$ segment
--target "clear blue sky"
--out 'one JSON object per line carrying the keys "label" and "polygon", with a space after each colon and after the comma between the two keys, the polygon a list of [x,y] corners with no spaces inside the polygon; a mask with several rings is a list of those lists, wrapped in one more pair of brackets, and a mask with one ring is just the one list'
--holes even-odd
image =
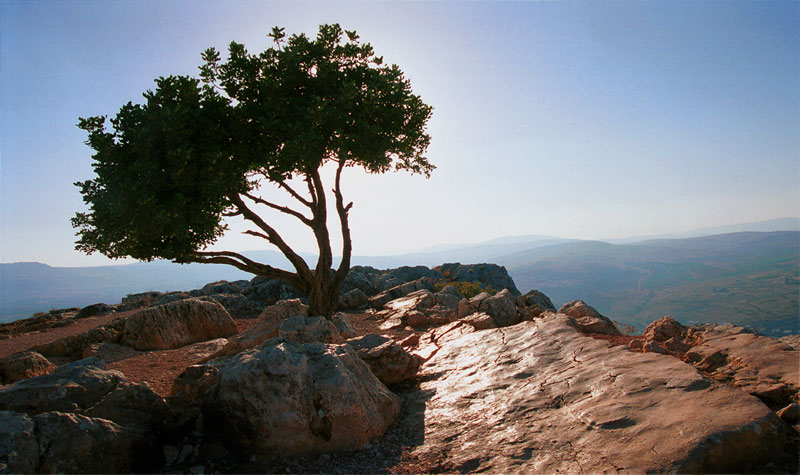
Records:
{"label": "clear blue sky", "polygon": [[[345,194],[356,203],[351,214],[355,253],[363,255],[415,250],[436,244],[477,242],[505,235],[538,234],[591,239],[686,231],[695,228],[800,215],[800,2],[785,2],[295,2],[261,1],[204,2],[171,0],[163,1],[0,2],[0,262],[39,261],[54,265],[104,264],[104,258],[84,256],[73,250],[74,235],[68,219],[84,206],[74,182],[92,177],[91,154],[76,123],[79,116],[112,115],[127,101],[138,101],[157,75],[196,74],[201,51],[212,45],[223,51],[230,40],[244,42],[252,52],[268,47],[267,30],[278,24],[290,32],[314,33],[320,23],[336,22],[356,31],[390,62],[399,64],[424,100],[435,107],[429,158],[439,167],[429,180],[400,173],[377,177],[352,172],[345,177]],[[309,233],[276,216],[275,225],[303,250],[315,249]],[[264,248],[263,243],[232,233],[222,240],[219,247],[240,250]]]}

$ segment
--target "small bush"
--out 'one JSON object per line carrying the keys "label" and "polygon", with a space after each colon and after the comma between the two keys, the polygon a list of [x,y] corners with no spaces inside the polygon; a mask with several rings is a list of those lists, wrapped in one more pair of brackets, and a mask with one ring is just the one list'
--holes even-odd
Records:
{"label": "small bush", "polygon": [[434,292],[438,292],[444,289],[445,286],[452,285],[466,298],[471,298],[485,291],[492,295],[496,294],[498,292],[489,286],[481,288],[481,284],[477,282],[448,281],[443,279],[435,282],[434,285]]}

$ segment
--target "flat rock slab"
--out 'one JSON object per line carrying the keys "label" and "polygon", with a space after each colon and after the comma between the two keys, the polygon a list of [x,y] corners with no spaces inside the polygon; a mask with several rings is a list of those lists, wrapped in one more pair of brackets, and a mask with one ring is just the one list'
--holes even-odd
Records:
{"label": "flat rock slab", "polygon": [[781,422],[764,404],[742,391],[704,379],[693,367],[669,356],[639,353],[580,335],[560,313],[531,322],[466,334],[439,344],[439,348],[422,369],[420,390],[410,402],[419,408],[424,441],[411,454],[420,459],[447,460],[440,468],[447,471],[508,473],[517,472],[540,473],[618,471],[739,471],[780,448]]}
{"label": "flat rock slab", "polygon": [[701,334],[703,342],[691,350],[701,356],[718,353],[724,355],[724,364],[716,370],[718,374],[728,376],[735,386],[760,398],[774,409],[779,409],[792,402],[798,402],[800,395],[800,353],[793,347],[781,341],[749,332],[743,328],[730,325],[714,325]]}

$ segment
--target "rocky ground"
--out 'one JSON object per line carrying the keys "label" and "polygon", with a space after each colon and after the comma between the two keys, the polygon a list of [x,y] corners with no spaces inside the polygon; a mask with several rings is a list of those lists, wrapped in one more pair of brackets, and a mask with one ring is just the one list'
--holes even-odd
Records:
{"label": "rocky ground", "polygon": [[[345,310],[330,321],[310,316],[291,290],[271,282],[217,282],[192,292],[130,296],[119,305],[57,311],[0,327],[0,416],[4,441],[0,443],[0,471],[129,471],[253,473],[395,473],[450,472],[744,471],[798,473],[800,360],[790,338],[784,343],[733,326],[709,325],[686,327],[667,317],[651,324],[643,335],[622,335],[611,321],[578,300],[556,310],[546,296],[535,291],[520,296],[499,267],[447,265],[437,269],[409,268],[381,272],[366,268],[357,269],[339,301]],[[78,444],[77,455],[59,451],[46,430],[64,435],[89,424],[92,437]],[[124,463],[99,457],[105,446],[119,445],[120,453],[140,453]],[[494,295],[484,290],[512,287]],[[463,275],[477,280],[454,280]],[[287,413],[295,419],[272,416]]]}

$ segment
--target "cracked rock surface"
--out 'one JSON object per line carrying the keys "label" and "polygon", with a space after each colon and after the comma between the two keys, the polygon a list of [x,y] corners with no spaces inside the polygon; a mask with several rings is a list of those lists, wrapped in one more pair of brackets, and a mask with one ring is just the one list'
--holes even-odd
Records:
{"label": "cracked rock surface", "polygon": [[704,378],[692,367],[670,356],[632,352],[625,348],[583,336],[568,324],[567,315],[554,314],[510,327],[480,331],[461,331],[464,325],[438,329],[447,332],[435,339],[436,347],[422,368],[420,390],[411,396],[423,442],[411,451],[416,460],[446,460],[446,466],[435,467],[446,471],[507,473],[520,472],[534,473],[618,471],[740,471],[746,467],[758,467],[759,460],[780,450],[782,424],[771,410],[755,398],[739,390]]}

